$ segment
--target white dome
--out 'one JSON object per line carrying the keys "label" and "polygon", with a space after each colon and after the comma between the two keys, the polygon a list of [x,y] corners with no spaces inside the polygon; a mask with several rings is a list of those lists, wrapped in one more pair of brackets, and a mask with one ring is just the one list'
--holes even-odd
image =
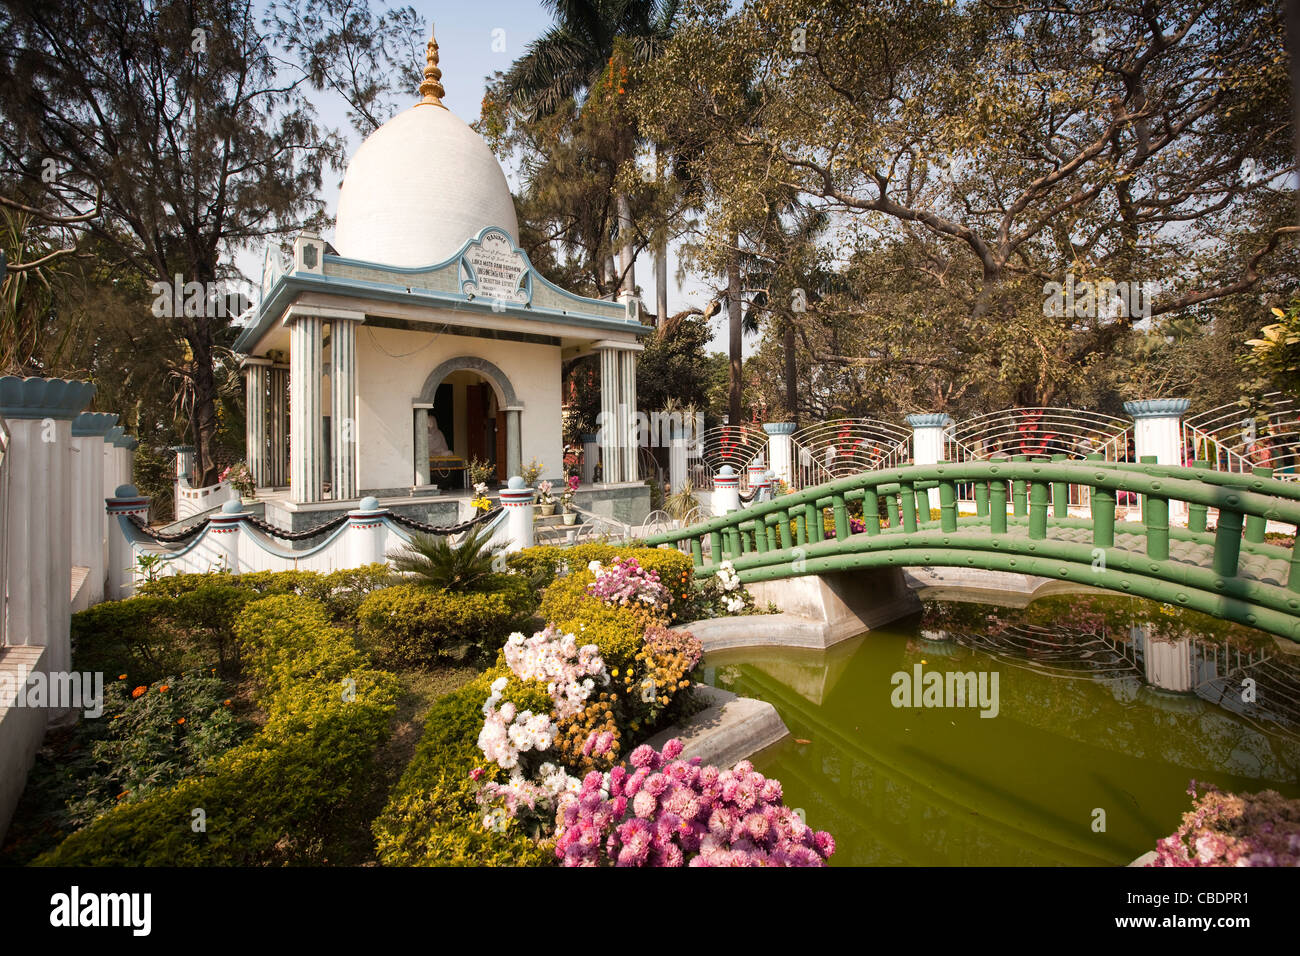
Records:
{"label": "white dome", "polygon": [[518,243],[518,226],[513,200],[502,169],[484,140],[454,114],[438,105],[423,103],[400,113],[366,138],[348,165],[340,192],[334,247],[344,257],[402,267],[428,266],[448,259],[487,226],[501,227]]}

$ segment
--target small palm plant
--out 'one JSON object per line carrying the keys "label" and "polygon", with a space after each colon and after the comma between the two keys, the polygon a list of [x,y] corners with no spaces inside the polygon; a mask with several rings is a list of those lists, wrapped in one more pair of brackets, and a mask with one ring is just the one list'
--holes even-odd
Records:
{"label": "small palm plant", "polygon": [[499,559],[507,544],[503,543],[489,544],[489,532],[479,525],[470,530],[459,547],[452,544],[449,537],[416,533],[403,551],[388,554],[396,571],[415,575],[421,584],[454,592],[484,591],[492,589],[494,574],[505,569]]}
{"label": "small palm plant", "polygon": [[664,507],[672,517],[680,521],[684,519],[694,510],[699,507],[699,501],[695,494],[695,490],[691,481],[688,477],[681,488],[670,495],[664,503]]}

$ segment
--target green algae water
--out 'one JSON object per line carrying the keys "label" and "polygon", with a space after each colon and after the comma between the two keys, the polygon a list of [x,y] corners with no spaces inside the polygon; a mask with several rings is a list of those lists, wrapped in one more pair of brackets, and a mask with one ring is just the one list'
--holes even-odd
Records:
{"label": "green algae water", "polygon": [[1192,779],[1235,791],[1273,790],[1300,797],[1300,655],[1284,653],[1270,636],[1179,609],[1126,597],[1078,596],[1046,598],[1019,609],[958,602],[926,602],[922,615],[819,652],[790,649],[736,650],[709,654],[705,662],[708,683],[774,704],[791,736],[753,758],[758,770],[783,781],[786,805],[803,809],[809,824],[830,831],[838,842],[834,865],[1120,865],[1129,863],[1175,829],[1192,802],[1187,790]]}

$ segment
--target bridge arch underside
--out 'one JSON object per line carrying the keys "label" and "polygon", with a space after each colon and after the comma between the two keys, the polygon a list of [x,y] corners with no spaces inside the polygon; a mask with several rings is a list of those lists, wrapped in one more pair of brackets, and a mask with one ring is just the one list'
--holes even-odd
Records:
{"label": "bridge arch underside", "polygon": [[[957,567],[1032,575],[1149,599],[1194,610],[1300,642],[1300,594],[1287,588],[1289,555],[1284,548],[1244,545],[1241,557],[1242,571],[1251,576],[1226,577],[1197,562],[1211,555],[1213,536],[1171,529],[1170,559],[1156,560],[1145,555],[1142,525],[1115,524],[1115,547],[1097,548],[1091,541],[1091,522],[1080,519],[1057,523],[1042,540],[1015,533],[1018,519],[1008,516],[1008,534],[990,536],[979,518],[961,519],[971,530],[950,532],[920,528],[914,532],[884,528],[876,535],[857,533],[840,542],[834,539],[729,558],[743,583],[845,571],[916,567]],[[709,564],[697,569],[697,576],[706,577],[716,569]]]}

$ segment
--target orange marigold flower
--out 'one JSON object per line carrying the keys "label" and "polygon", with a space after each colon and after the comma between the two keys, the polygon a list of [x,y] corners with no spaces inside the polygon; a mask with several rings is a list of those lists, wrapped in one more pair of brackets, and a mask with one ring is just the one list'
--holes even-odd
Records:
{"label": "orange marigold flower", "polygon": [[147,687],[142,685],[137,687],[132,691],[131,695],[133,699],[138,698],[147,692]]}
{"label": "orange marigold flower", "polygon": [[159,693],[165,693],[169,689],[169,685],[164,684],[159,687]]}
{"label": "orange marigold flower", "polygon": [[183,725],[185,722],[185,718],[182,717],[177,720],[178,725]]}
{"label": "orange marigold flower", "polygon": [[124,791],[118,794],[116,798],[117,800],[121,800],[129,795],[129,789],[128,791]]}
{"label": "orange marigold flower", "polygon": [[118,680],[125,680],[127,677],[126,673],[121,675],[120,674]]}
{"label": "orange marigold flower", "polygon": [[231,699],[226,699],[224,702],[224,706],[228,706],[227,707],[231,706]]}

